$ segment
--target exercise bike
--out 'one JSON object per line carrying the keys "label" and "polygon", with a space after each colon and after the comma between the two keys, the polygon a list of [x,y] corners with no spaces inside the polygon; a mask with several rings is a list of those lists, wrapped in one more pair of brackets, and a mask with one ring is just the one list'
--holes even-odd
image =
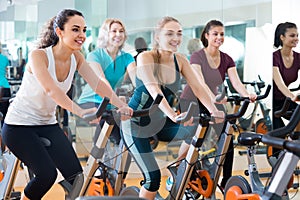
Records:
{"label": "exercise bike", "polygon": [[[240,118],[239,120],[239,124],[243,130],[252,130],[255,132],[264,134],[265,133],[272,130],[272,123],[270,115],[270,109],[268,108],[267,107],[265,103],[259,100],[256,100],[254,106],[252,113],[251,111],[251,116],[248,118]],[[254,92],[258,95],[262,94],[261,93],[261,89],[265,87],[265,82],[261,80],[260,75],[259,78],[260,82],[255,81],[251,82],[244,82],[242,83],[246,85],[250,85],[254,88]],[[260,109],[262,116],[254,123],[255,116],[259,116],[258,112],[258,108],[260,108]]]}
{"label": "exercise bike", "polygon": [[[202,114],[198,117],[193,117],[197,124],[199,123],[197,130],[189,148],[186,158],[178,163],[178,167],[174,167],[174,164],[167,166],[173,178],[174,182],[171,188],[169,195],[166,199],[195,199],[201,196],[201,195],[207,198],[215,199],[215,192],[220,175],[225,156],[232,136],[229,132],[230,127],[234,120],[242,116],[245,112],[250,101],[244,98],[244,102],[238,113],[228,114],[226,116],[224,128],[218,142],[217,153],[213,163],[205,171],[204,168],[206,163],[199,161],[199,150],[202,145],[208,129],[210,121],[213,120],[213,117]],[[123,188],[120,195],[123,196],[130,195],[134,195],[138,196],[139,192],[139,188],[134,186]],[[158,193],[155,199],[163,199]],[[182,123],[182,121],[189,119],[179,119],[177,123]]]}
{"label": "exercise bike", "polygon": [[[5,200],[20,199],[21,193],[19,192],[15,192],[14,193],[13,188],[21,161],[12,153],[7,148],[3,153],[2,163],[5,169],[4,170],[3,178],[0,182],[0,200]],[[68,200],[73,200],[77,197],[79,196],[79,192],[82,186],[84,178],[82,173],[77,175],[76,176],[73,184],[71,185],[68,181],[64,180],[60,182],[61,185],[64,189],[66,193],[65,195],[65,199]],[[83,116],[86,120],[92,120],[94,116],[100,116],[104,111],[108,102],[109,101],[104,101],[99,107],[97,111],[94,113]],[[40,141],[45,147],[50,146],[51,146],[51,142],[46,138],[42,137],[40,137]]]}
{"label": "exercise bike", "polygon": [[[191,184],[192,189],[203,196],[204,198],[211,199],[216,199],[215,191],[218,184],[219,179],[220,175],[224,162],[225,157],[228,150],[229,145],[235,131],[238,131],[235,124],[237,119],[244,115],[245,112],[249,103],[249,97],[241,97],[234,95],[228,97],[227,100],[229,102],[234,102],[235,107],[234,108],[234,113],[239,113],[239,115],[227,115],[226,119],[226,123],[224,125],[223,130],[221,134],[217,143],[217,151],[212,162],[209,162],[207,158],[201,161],[202,166],[198,171],[198,177],[195,182],[191,182],[197,184]],[[263,99],[267,97],[270,91],[271,86],[268,86],[266,91],[264,95],[257,96],[257,100]],[[245,102],[241,105],[241,102]]]}
{"label": "exercise bike", "polygon": [[[286,127],[281,128],[271,131],[264,135],[251,132],[245,132],[241,134],[238,139],[239,143],[248,147],[248,172],[250,179],[250,185],[248,182],[243,176],[233,176],[228,181],[225,188],[225,199],[232,200],[238,199],[253,200],[259,199],[268,200],[272,199],[273,200],[289,199],[287,191],[290,180],[298,163],[300,154],[299,141],[294,140],[290,141],[278,138],[278,136],[282,136],[291,135],[295,139],[299,139],[299,133],[293,132],[299,123],[300,117],[300,105],[298,105],[293,113],[292,117]],[[284,149],[273,168],[271,179],[268,185],[264,186],[261,182],[254,157],[255,147],[260,142],[277,148]]]}
{"label": "exercise bike", "polygon": [[[123,181],[127,173],[128,168],[132,158],[128,155],[128,152],[122,144],[122,139],[119,145],[122,150],[122,156],[118,156],[118,155],[114,158],[108,158],[111,159],[115,159],[116,161],[115,165],[113,165],[118,167],[114,169],[105,164],[109,161],[104,159],[105,151],[105,147],[107,143],[112,129],[116,121],[119,121],[120,115],[114,111],[108,113],[104,111],[107,107],[102,106],[104,102],[108,103],[109,99],[105,97],[103,101],[97,110],[104,110],[96,114],[83,117],[88,121],[101,117],[106,119],[106,120],[97,139],[92,148],[85,167],[83,173],[84,179],[81,188],[78,188],[79,196],[85,196],[89,195],[100,196],[105,196],[103,195],[112,196],[119,195],[120,191],[125,186]],[[132,117],[136,117],[147,116],[156,111],[161,100],[164,96],[158,95],[151,106],[146,109],[134,111]],[[99,168],[102,174],[95,178],[95,173]]]}
{"label": "exercise bike", "polygon": [[[194,195],[191,191],[184,189],[187,188],[191,188],[190,184],[187,185],[190,180],[194,166],[199,156],[198,152],[203,142],[205,134],[211,118],[202,114],[200,117],[193,117],[197,122],[202,124],[202,126],[199,125],[197,133],[193,140],[191,147],[188,154],[187,159],[180,163],[178,169],[173,165],[168,167],[171,172],[176,179],[177,184],[174,184],[171,190],[169,197],[172,199],[180,199],[184,196],[189,199]],[[123,183],[125,178],[124,173],[127,171],[123,168],[128,164],[126,160],[127,154],[122,154],[122,157],[119,158],[116,167],[115,176],[110,176],[112,172],[109,172],[107,167],[104,167],[103,175],[99,181],[98,193],[101,195],[118,195],[118,193],[108,192],[111,191],[118,192],[120,188],[124,187]],[[139,192],[138,187],[133,186],[129,187],[126,187],[122,189],[119,195],[123,197],[126,196],[133,196],[137,197]],[[184,121],[189,119],[197,106],[195,103],[190,105],[185,118],[178,119],[178,123],[182,123]],[[234,119],[241,116],[245,112],[249,102],[245,102],[239,113],[230,115],[227,115],[227,120]],[[228,142],[227,143],[227,149],[220,148],[219,152],[220,151],[226,152],[228,148]],[[217,170],[217,175],[219,178],[221,167]],[[224,161],[224,158],[220,159],[216,159],[219,163]],[[158,193],[157,199],[163,199]],[[230,141],[231,137],[227,137],[229,138],[225,141]],[[226,137],[224,136],[222,140],[223,142]],[[114,179],[113,177],[117,177],[119,179]],[[182,186],[181,189],[177,187]],[[87,170],[90,171],[95,171],[93,170]],[[221,166],[222,164],[217,165]]]}

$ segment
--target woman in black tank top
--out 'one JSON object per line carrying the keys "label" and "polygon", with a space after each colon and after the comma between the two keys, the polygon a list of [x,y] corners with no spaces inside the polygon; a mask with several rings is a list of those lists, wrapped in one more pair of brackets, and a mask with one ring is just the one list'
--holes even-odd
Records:
{"label": "woman in black tank top", "polygon": [[193,137],[184,127],[175,123],[178,116],[183,116],[185,113],[179,114],[173,110],[172,99],[180,87],[180,74],[184,77],[192,88],[197,97],[221,123],[224,117],[224,113],[218,110],[215,106],[209,90],[202,80],[197,77],[193,71],[186,56],[177,53],[178,47],[182,40],[182,28],[179,22],[175,18],[169,17],[164,17],[157,26],[154,36],[154,48],[150,51],[146,51],[140,54],[137,59],[137,86],[133,96],[129,104],[133,109],[139,109],[148,107],[158,94],[162,94],[165,96],[159,106],[160,110],[149,117],[151,120],[146,118],[132,119],[131,126],[126,129],[124,128],[122,133],[125,144],[127,145],[144,176],[144,183],[140,192],[140,196],[149,199],[154,199],[160,184],[161,176],[159,167],[157,163],[148,138],[156,134],[159,140],[170,141],[173,139],[184,139]]}

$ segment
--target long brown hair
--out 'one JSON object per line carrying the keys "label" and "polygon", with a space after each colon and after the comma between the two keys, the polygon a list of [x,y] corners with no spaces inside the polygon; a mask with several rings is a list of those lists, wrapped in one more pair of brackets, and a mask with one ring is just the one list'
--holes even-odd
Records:
{"label": "long brown hair", "polygon": [[45,24],[39,37],[39,40],[37,44],[37,48],[39,49],[48,47],[52,45],[54,46],[58,43],[59,39],[57,35],[56,34],[55,30],[57,27],[62,30],[64,30],[64,26],[68,21],[70,17],[77,15],[83,17],[83,14],[80,12],[76,10],[68,9],[64,9],[57,14],[57,16],[53,17]]}
{"label": "long brown hair", "polygon": [[297,29],[297,27],[295,23],[289,22],[284,22],[286,23],[282,23],[278,24],[275,30],[274,43],[274,47],[277,48],[281,46],[282,46],[282,40],[280,38],[281,35],[285,36],[285,34],[289,28],[293,28]]}
{"label": "long brown hair", "polygon": [[201,41],[204,47],[207,47],[208,45],[208,41],[205,36],[206,32],[208,34],[210,29],[213,27],[219,26],[224,27],[223,23],[220,21],[216,20],[212,20],[208,22],[204,28],[201,34]]}

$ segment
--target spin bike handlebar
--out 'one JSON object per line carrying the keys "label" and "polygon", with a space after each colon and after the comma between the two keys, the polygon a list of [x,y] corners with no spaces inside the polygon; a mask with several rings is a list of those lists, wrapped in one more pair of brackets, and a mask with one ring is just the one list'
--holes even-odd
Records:
{"label": "spin bike handlebar", "polygon": [[293,113],[289,122],[286,126],[281,128],[270,131],[266,134],[260,134],[256,133],[248,132],[241,133],[241,134],[238,139],[242,144],[254,144],[254,142],[261,142],[267,145],[272,146],[276,148],[283,149],[285,149],[291,152],[296,155],[300,158],[300,141],[298,140],[288,140],[280,138],[277,136],[282,136],[292,132],[296,127],[299,122],[300,118],[300,105],[298,105]]}
{"label": "spin bike handlebar", "polygon": [[[297,105],[297,106],[290,119],[289,123],[284,127],[279,128],[268,132],[265,134],[260,134],[252,132],[244,132],[239,135],[238,140],[239,143],[246,146],[255,144],[255,142],[262,142],[271,146],[277,147],[279,148],[283,148],[282,146],[284,141],[281,137],[285,136],[292,133],[298,124],[300,120],[300,105]],[[298,151],[298,155],[300,155],[300,146],[299,144]],[[292,148],[294,148],[293,145],[288,145]],[[262,138],[266,136],[266,138],[262,139]]]}
{"label": "spin bike handlebar", "polygon": [[[200,114],[199,116],[192,116],[194,112],[198,105],[194,102],[191,102],[188,108],[187,113],[184,117],[177,118],[176,121],[178,123],[183,123],[187,121],[192,117],[194,118],[193,120],[194,122],[208,121],[214,121],[214,117],[212,116],[208,116],[204,114]],[[244,115],[247,109],[250,102],[248,99],[245,99],[243,104],[239,110],[238,112],[231,114],[227,114],[225,115],[225,119],[228,121],[233,120],[239,118]]]}
{"label": "spin bike handlebar", "polygon": [[148,116],[154,112],[158,109],[158,105],[159,105],[163,98],[164,97],[160,94],[158,94],[156,98],[154,100],[152,104],[149,108],[140,110],[134,110],[133,113],[132,117],[137,117]]}
{"label": "spin bike handlebar", "polygon": [[[130,117],[137,117],[148,116],[157,110],[159,104],[163,98],[164,97],[160,94],[158,94],[156,98],[154,100],[152,104],[149,108],[140,110],[134,110],[132,116]],[[98,107],[96,112],[89,114],[84,115],[83,117],[86,121],[90,121],[100,117],[100,116],[104,117],[108,117],[106,116],[109,115],[106,111],[106,107],[108,104],[110,100],[109,98],[105,97],[102,102]],[[117,116],[121,114],[118,113],[113,113]]]}
{"label": "spin bike handlebar", "polygon": [[292,133],[298,124],[300,120],[300,106],[299,103],[293,112],[290,119],[288,124],[284,127],[279,128],[268,132],[267,134],[271,136],[277,137],[281,137],[286,135]]}
{"label": "spin bike handlebar", "polygon": [[288,140],[280,138],[269,136],[271,135],[264,135],[263,137],[262,135],[261,142],[262,142],[267,145],[269,145],[277,148],[284,149],[285,149],[291,152],[299,157],[300,157],[300,141],[296,140]]}
{"label": "spin bike handlebar", "polygon": [[266,98],[269,94],[271,89],[271,85],[268,85],[266,91],[265,90],[265,94],[261,95],[258,95],[256,99],[256,100],[260,100]]}
{"label": "spin bike handlebar", "polygon": [[89,121],[99,118],[105,111],[107,106],[109,103],[110,99],[106,97],[104,97],[103,101],[101,103],[98,107],[96,111],[96,112],[87,114],[86,113],[83,117],[84,120]]}
{"label": "spin bike handlebar", "polygon": [[251,82],[247,82],[243,81],[242,83],[246,85],[250,85],[253,86],[257,85],[260,90],[262,88],[265,87],[265,82],[261,81],[259,82],[255,81]]}
{"label": "spin bike handlebar", "polygon": [[288,116],[288,117],[292,115],[292,111],[288,111],[291,101],[292,102],[291,98],[287,97],[286,98],[282,107],[282,108],[274,113],[275,117],[283,117]]}
{"label": "spin bike handlebar", "polygon": [[[258,94],[260,94],[261,90],[261,89],[265,87],[265,82],[261,79],[260,75],[258,75],[259,81],[255,81],[249,82],[243,81],[242,83],[246,85],[250,85],[255,88],[255,92]],[[257,85],[257,89],[256,87]]]}
{"label": "spin bike handlebar", "polygon": [[232,120],[242,117],[245,113],[247,109],[250,102],[249,98],[247,99],[248,98],[244,99],[244,103],[243,104],[237,113],[230,114],[226,114],[225,119],[229,121]]}
{"label": "spin bike handlebar", "polygon": [[289,140],[272,136],[268,134],[260,134],[252,132],[244,132],[240,134],[238,138],[239,143],[243,145],[253,145],[256,143],[262,142],[263,143],[270,146],[280,149],[285,149],[290,152],[291,152],[296,155],[300,158],[300,141],[298,140]]}
{"label": "spin bike handlebar", "polygon": [[[227,98],[227,102],[239,102],[243,101],[247,99],[249,100],[249,97],[241,97],[237,95],[233,95],[235,96],[230,96]],[[271,85],[268,85],[266,90],[264,94],[263,95],[259,95],[257,96],[256,101],[266,98],[269,94],[271,89]]]}
{"label": "spin bike handlebar", "polygon": [[196,104],[198,103],[192,102],[189,105],[187,112],[186,110],[186,115],[183,117],[179,117],[176,119],[176,123],[183,123],[191,119],[192,116],[198,105]]}

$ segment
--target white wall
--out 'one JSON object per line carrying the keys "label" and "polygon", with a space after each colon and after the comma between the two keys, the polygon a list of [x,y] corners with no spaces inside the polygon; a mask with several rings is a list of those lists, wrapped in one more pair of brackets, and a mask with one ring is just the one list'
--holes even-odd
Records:
{"label": "white wall", "polygon": [[249,1],[233,0],[216,0],[212,1],[202,0],[184,0],[186,1],[178,0],[128,0],[124,1],[116,0],[108,0],[108,17],[114,17],[122,19],[125,23],[128,29],[134,29],[140,27],[153,27],[159,18],[166,15],[170,15],[179,19],[182,23],[184,27],[188,27],[205,24],[209,20],[213,18],[219,19],[224,22],[239,21],[254,19],[258,22],[257,26],[261,26],[266,23],[271,23],[272,17],[271,4],[272,0],[253,0]]}

